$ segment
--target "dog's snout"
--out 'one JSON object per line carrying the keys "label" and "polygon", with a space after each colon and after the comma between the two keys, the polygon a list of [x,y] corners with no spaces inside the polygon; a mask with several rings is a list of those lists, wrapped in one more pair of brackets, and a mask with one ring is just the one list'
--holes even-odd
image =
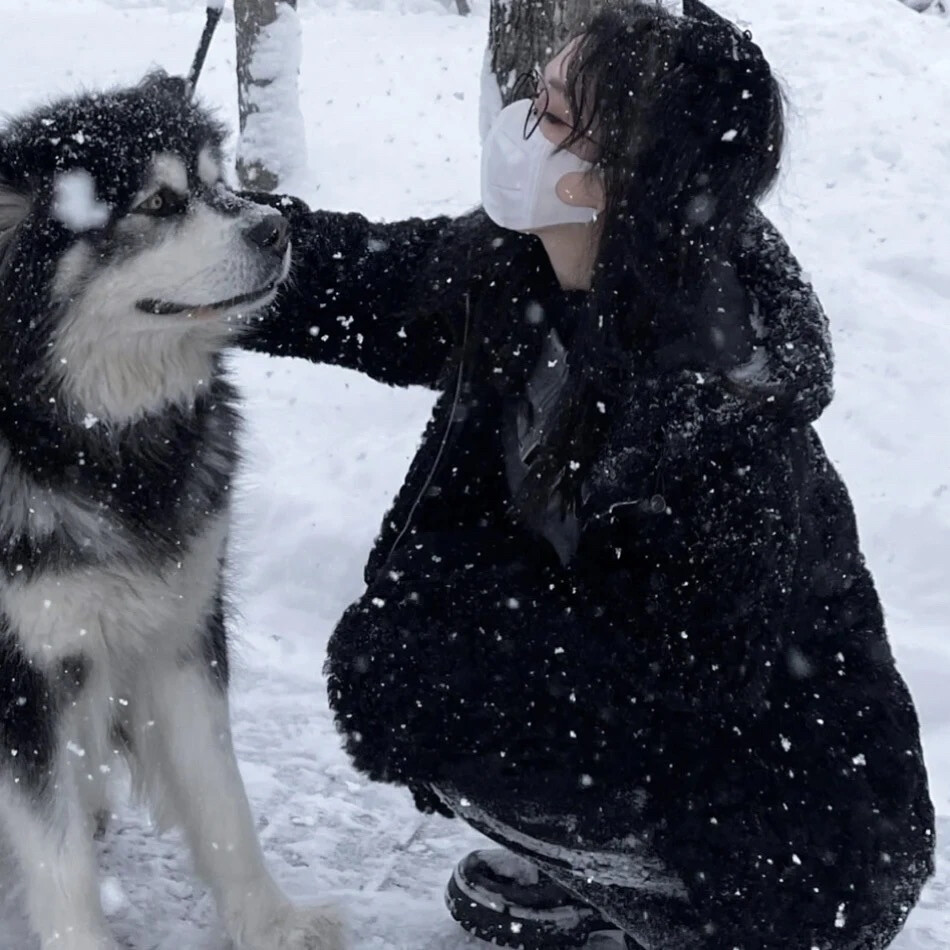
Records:
{"label": "dog's snout", "polygon": [[257,248],[270,251],[276,254],[283,254],[289,244],[290,232],[288,222],[281,214],[270,214],[245,232],[246,239]]}

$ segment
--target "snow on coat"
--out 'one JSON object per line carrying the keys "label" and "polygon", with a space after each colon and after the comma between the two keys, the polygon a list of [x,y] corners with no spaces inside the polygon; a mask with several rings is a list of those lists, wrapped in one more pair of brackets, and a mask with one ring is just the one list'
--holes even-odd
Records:
{"label": "snow on coat", "polygon": [[[560,292],[537,240],[495,228],[483,214],[381,225],[358,216],[311,212],[294,199],[274,199],[291,220],[295,246],[294,277],[249,343],[258,349],[356,368],[387,384],[428,386],[442,391],[428,429],[366,565],[367,593],[346,612],[331,641],[327,668],[331,703],[355,765],[375,779],[410,784],[427,805],[426,787],[449,781],[476,800],[523,796],[571,810],[586,833],[612,841],[645,834],[723,935],[743,933],[744,946],[765,946],[779,934],[797,933],[821,947],[832,932],[847,946],[873,946],[883,920],[902,921],[933,868],[933,818],[914,707],[889,649],[878,596],[862,555],[850,498],[811,425],[832,398],[832,357],[825,315],[790,251],[766,218],[753,213],[732,262],[754,347],[742,366],[631,373],[585,487],[576,552],[566,569],[550,545],[509,516],[500,432],[506,402],[523,384],[548,331],[568,327],[577,296]],[[616,813],[617,789],[627,790],[638,807]]]}

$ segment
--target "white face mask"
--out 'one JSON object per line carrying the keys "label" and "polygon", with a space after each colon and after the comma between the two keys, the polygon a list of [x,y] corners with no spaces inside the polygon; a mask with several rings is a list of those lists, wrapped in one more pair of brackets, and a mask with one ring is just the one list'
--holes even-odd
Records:
{"label": "white face mask", "polygon": [[481,173],[482,202],[487,214],[499,226],[513,230],[524,231],[560,224],[592,222],[596,216],[595,209],[568,205],[556,194],[556,185],[565,174],[590,171],[594,165],[567,151],[556,152],[556,148],[537,128],[527,141],[524,137],[525,118],[532,101],[525,98],[502,109],[494,122],[483,146]]}

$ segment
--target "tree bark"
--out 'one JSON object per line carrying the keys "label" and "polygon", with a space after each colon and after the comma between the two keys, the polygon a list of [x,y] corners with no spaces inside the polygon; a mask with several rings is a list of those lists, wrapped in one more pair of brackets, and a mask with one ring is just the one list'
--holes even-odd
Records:
{"label": "tree bark", "polygon": [[[260,34],[277,21],[280,5],[285,3],[296,10],[297,0],[234,0],[240,136],[237,161],[238,178],[243,187],[264,191],[274,191],[280,183],[280,172],[260,156],[260,142],[254,142],[249,156],[242,155],[242,146],[249,134],[249,125],[254,122],[260,129],[265,126],[257,120],[262,118],[267,121],[268,117],[262,115],[264,109],[273,107],[273,97],[268,97],[265,91],[277,81],[277,75],[270,66],[263,70],[254,68],[254,56],[259,47]],[[284,143],[272,143],[275,155]],[[298,147],[298,143],[285,143],[290,150]],[[294,103],[289,103],[290,108],[300,108]],[[255,137],[261,133],[255,130]]]}
{"label": "tree bark", "polygon": [[582,29],[603,4],[603,0],[492,0],[490,11],[490,70],[497,82],[503,106],[510,103],[515,81],[519,74],[537,65],[541,67],[561,48],[570,36]]}

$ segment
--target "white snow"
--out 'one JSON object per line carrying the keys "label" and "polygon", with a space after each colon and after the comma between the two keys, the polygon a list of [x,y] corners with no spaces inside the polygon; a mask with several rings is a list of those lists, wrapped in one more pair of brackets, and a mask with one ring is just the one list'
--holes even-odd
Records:
{"label": "white snow", "polygon": [[491,55],[486,43],[482,64],[481,79],[479,90],[479,103],[478,124],[480,141],[484,142],[487,137],[493,123],[503,107],[500,85],[492,70],[491,63]]}
{"label": "white snow", "polygon": [[127,898],[122,888],[121,882],[116,877],[104,877],[100,883],[100,894],[104,911],[108,915],[113,916],[126,908],[128,904]]}
{"label": "white snow", "polygon": [[[950,950],[950,582],[950,327],[950,264],[947,259],[950,188],[950,23],[886,0],[719,0],[724,13],[741,16],[787,82],[793,105],[789,170],[767,208],[808,270],[832,319],[837,351],[837,398],[819,428],[854,497],[866,552],[884,597],[894,649],[919,705],[941,836],[940,872],[895,947],[899,950]],[[237,500],[239,515],[232,550],[240,611],[233,705],[237,747],[268,860],[284,886],[299,898],[340,900],[351,920],[351,946],[360,950],[474,950],[442,909],[441,891],[455,861],[483,839],[454,822],[417,815],[406,791],[370,783],[351,769],[331,725],[321,673],[327,637],[346,605],[362,591],[361,567],[381,517],[404,473],[433,400],[426,392],[389,390],[347,371],[241,353],[232,362],[248,400],[247,464]],[[314,205],[386,218],[464,211],[478,201],[478,101],[487,23],[487,1],[477,0],[472,17],[460,18],[447,0],[299,0],[304,52],[300,79],[309,171],[298,170],[290,186]],[[150,64],[185,72],[205,15],[198,0],[57,0],[55,7],[0,0],[0,102],[6,115],[43,102],[56,93],[138,78]],[[157,837],[142,811],[122,805],[101,847],[107,910],[117,936],[134,948],[224,950],[208,894],[193,881],[179,836]],[[198,91],[236,125],[233,18],[224,17]],[[0,878],[0,950],[28,950],[12,875]]]}
{"label": "white snow", "polygon": [[[55,179],[54,188],[53,216],[73,232],[80,233],[102,227],[109,219],[111,209],[109,205],[97,199],[95,182],[91,174],[84,169],[79,168],[62,173]],[[83,132],[78,132],[73,137],[80,145],[84,141]]]}
{"label": "white snow", "polygon": [[486,864],[497,874],[505,876],[524,886],[530,886],[538,883],[539,876],[537,867],[524,859],[514,854],[500,849],[496,851],[489,849],[486,853]]}
{"label": "white snow", "polygon": [[306,166],[306,140],[305,123],[299,107],[298,77],[302,55],[302,41],[300,19],[295,9],[286,3],[278,3],[276,20],[261,30],[248,70],[255,83],[247,87],[249,111],[238,145],[238,154],[247,166],[259,164],[275,174],[279,182],[286,182]]}

